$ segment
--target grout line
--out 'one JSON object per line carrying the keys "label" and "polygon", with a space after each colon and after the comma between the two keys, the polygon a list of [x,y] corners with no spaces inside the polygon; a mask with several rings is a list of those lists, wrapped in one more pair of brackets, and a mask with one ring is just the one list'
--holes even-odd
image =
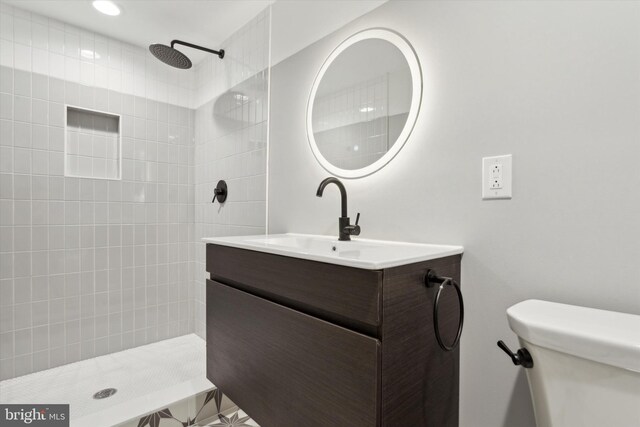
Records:
{"label": "grout line", "polygon": [[270,148],[271,146],[270,141],[271,97],[271,72],[272,50],[272,8],[273,4],[268,5],[269,11],[268,51],[267,76],[267,116],[266,120],[267,124],[265,163],[266,161],[265,170],[265,234],[269,234],[269,199],[270,153]]}

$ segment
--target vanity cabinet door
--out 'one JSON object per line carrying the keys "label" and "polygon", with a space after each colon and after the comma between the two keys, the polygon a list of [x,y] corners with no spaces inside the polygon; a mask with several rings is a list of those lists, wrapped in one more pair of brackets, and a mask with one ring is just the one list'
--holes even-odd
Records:
{"label": "vanity cabinet door", "polygon": [[380,375],[380,341],[329,323],[214,281],[207,280],[207,377],[263,427],[319,427],[336,426],[371,427],[379,425]]}
{"label": "vanity cabinet door", "polygon": [[365,334],[378,337],[381,320],[382,271],[361,269],[271,254],[217,245],[207,244],[207,252],[206,267],[212,279],[317,317]]}

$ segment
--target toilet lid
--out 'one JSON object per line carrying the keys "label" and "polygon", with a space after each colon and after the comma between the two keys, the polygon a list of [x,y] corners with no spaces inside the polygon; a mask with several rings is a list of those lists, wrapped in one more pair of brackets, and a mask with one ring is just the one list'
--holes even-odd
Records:
{"label": "toilet lid", "polygon": [[522,339],[536,345],[609,365],[640,372],[640,316],[636,315],[536,300],[527,300],[510,307],[506,312],[511,329]]}

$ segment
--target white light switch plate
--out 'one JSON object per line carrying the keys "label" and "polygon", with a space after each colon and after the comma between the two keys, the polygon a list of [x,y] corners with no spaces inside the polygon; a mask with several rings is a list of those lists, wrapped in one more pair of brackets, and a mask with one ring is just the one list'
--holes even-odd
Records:
{"label": "white light switch plate", "polygon": [[512,155],[502,155],[504,156],[484,157],[482,160],[482,199],[510,199],[512,196]]}

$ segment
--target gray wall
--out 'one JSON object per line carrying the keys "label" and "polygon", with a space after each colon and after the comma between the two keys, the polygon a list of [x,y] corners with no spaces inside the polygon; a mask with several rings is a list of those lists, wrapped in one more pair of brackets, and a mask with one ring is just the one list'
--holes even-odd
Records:
{"label": "gray wall", "polygon": [[[535,298],[640,314],[640,221],[640,2],[437,2],[391,1],[272,68],[269,179],[269,232],[336,233],[339,202],[337,191],[327,191],[322,199],[314,197],[317,185],[327,174],[312,157],[305,133],[305,109],[312,82],[324,59],[341,40],[357,30],[381,25],[401,32],[414,46],[423,67],[425,96],[415,130],[402,151],[387,167],[367,178],[347,181],[351,216],[361,211],[362,237],[464,245],[463,282],[467,313],[461,358],[461,426],[483,427],[535,425],[524,371],[515,368],[494,344],[499,338],[516,347],[516,338],[508,328],[504,309],[521,300]],[[514,199],[507,201],[481,201],[481,157],[509,153],[514,155]]]}

